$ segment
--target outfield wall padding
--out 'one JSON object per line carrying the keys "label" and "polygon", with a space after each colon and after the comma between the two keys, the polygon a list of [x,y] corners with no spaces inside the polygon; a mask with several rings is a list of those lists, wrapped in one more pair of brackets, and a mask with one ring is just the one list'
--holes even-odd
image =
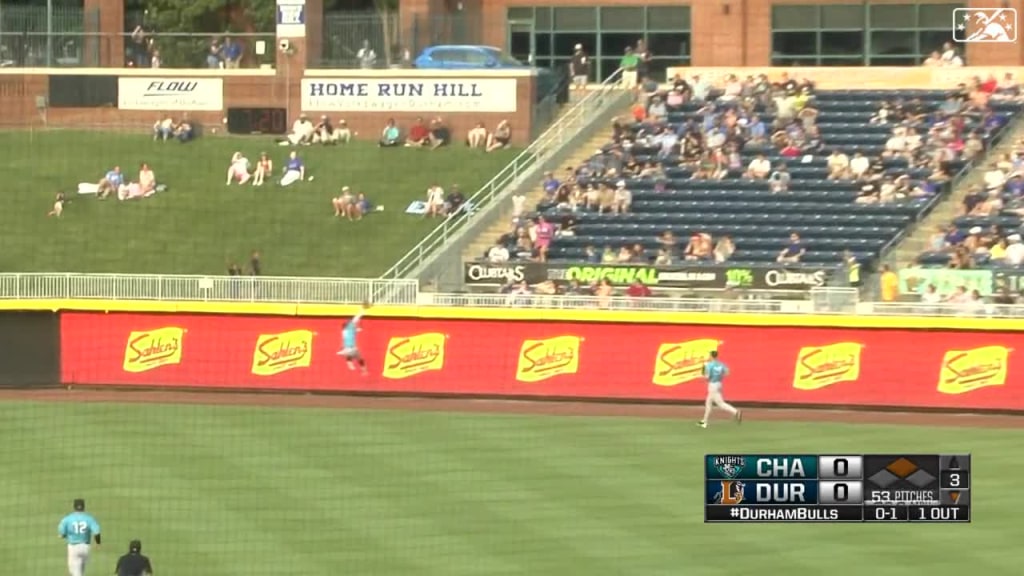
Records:
{"label": "outfield wall padding", "polygon": [[61,372],[60,365],[60,320],[58,314],[51,312],[0,312],[0,387],[32,387],[55,386],[59,381]]}

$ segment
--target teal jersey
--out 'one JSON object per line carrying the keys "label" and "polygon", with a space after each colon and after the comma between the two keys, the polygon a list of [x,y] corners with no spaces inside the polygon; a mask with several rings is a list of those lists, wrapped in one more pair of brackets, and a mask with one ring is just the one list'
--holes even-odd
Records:
{"label": "teal jersey", "polygon": [[359,324],[363,315],[363,312],[359,312],[344,325],[342,332],[343,347],[352,349],[356,348],[357,336],[359,329]]}
{"label": "teal jersey", "polygon": [[729,373],[728,367],[722,362],[716,359],[706,362],[704,368],[704,375],[710,384],[721,385],[726,377]]}
{"label": "teal jersey", "polygon": [[68,544],[90,544],[92,540],[95,536],[100,535],[100,526],[93,516],[85,512],[80,512],[76,511],[69,514],[62,519],[59,525],[58,531],[60,536],[66,540]]}

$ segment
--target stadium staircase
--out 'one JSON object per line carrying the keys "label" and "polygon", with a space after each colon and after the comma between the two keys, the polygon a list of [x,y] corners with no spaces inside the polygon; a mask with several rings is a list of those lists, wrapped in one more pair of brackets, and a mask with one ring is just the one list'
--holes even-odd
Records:
{"label": "stadium staircase", "polygon": [[[959,214],[957,214],[970,189],[974,186],[982,183],[988,164],[1012,150],[1015,142],[1024,137],[1024,117],[1018,116],[1004,129],[997,144],[988,151],[983,159],[975,164],[970,171],[959,180],[949,196],[928,213],[889,254],[884,261],[895,269],[916,265],[915,261],[928,247],[929,238],[937,228],[949,226]],[[868,285],[876,286],[877,282]]]}
{"label": "stadium staircase", "polygon": [[[512,231],[513,207],[510,200],[505,207],[500,208],[500,215],[497,221],[476,237],[463,252],[463,261],[479,260],[502,236]],[[612,138],[612,131],[610,127],[581,144],[567,159],[562,167],[579,166],[591,158],[594,150],[603,148]],[[526,195],[525,210],[530,211],[544,199],[545,195],[542,183],[539,179]],[[624,115],[629,110],[623,110]]]}

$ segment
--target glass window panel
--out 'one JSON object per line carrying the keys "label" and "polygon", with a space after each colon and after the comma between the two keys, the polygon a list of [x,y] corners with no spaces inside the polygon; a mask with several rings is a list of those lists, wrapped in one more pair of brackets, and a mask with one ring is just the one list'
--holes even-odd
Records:
{"label": "glass window panel", "polygon": [[872,28],[887,29],[915,28],[917,26],[916,21],[915,6],[910,4],[904,4],[882,5],[869,5],[870,15],[870,24]]}
{"label": "glass window panel", "polygon": [[863,29],[865,16],[863,4],[844,5],[840,4],[835,5],[826,5],[822,6],[821,25],[822,29]]}
{"label": "glass window panel", "polygon": [[691,19],[690,8],[687,6],[658,6],[647,8],[647,27],[651,30],[689,30],[691,27]]}
{"label": "glass window panel", "polygon": [[682,60],[675,58],[654,58],[650,64],[650,71],[649,78],[661,82],[667,81],[667,70],[672,67],[676,67],[682,64],[687,64],[689,60]]}
{"label": "glass window panel", "polygon": [[531,33],[514,31],[516,32],[510,32],[508,39],[508,51],[511,56],[525,62],[525,57],[530,54],[533,47],[531,45]]}
{"label": "glass window panel", "polygon": [[651,32],[647,36],[647,42],[648,48],[654,57],[678,58],[689,55],[690,34],[681,32],[675,33],[666,32],[660,33]]}
{"label": "glass window panel", "polygon": [[642,5],[633,7],[603,7],[599,8],[601,27],[602,30],[617,31],[641,31],[644,27],[644,13]]}
{"label": "glass window panel", "polygon": [[535,9],[534,20],[536,29],[541,30],[552,30],[552,18],[551,9],[548,7],[536,7]]}
{"label": "glass window panel", "polygon": [[539,68],[551,68],[554,64],[552,58],[536,58],[535,65]]}
{"label": "glass window panel", "polygon": [[772,28],[775,30],[812,30],[818,28],[819,6],[802,6],[780,5],[772,8]]}
{"label": "glass window panel", "polygon": [[558,32],[580,30],[595,30],[598,28],[596,8],[591,7],[583,8],[554,8],[554,30]]}
{"label": "glass window panel", "polygon": [[567,34],[554,34],[553,56],[557,58],[564,58],[568,60],[574,52],[574,46],[581,43],[588,54],[593,54],[598,43],[596,33],[569,33]]}
{"label": "glass window panel", "polygon": [[809,67],[818,66],[818,59],[816,56],[812,57],[801,57],[777,56],[772,58],[772,66],[785,67]]}
{"label": "glass window panel", "polygon": [[864,52],[864,36],[862,32],[821,32],[821,55],[848,56],[862,55]]}
{"label": "glass window panel", "polygon": [[952,26],[953,12],[955,8],[963,8],[965,4],[923,4],[919,6],[918,26],[922,28],[948,29]]}
{"label": "glass window panel", "polygon": [[533,9],[528,7],[524,8],[520,7],[514,7],[512,8],[508,8],[507,15],[507,20],[512,21],[516,20],[523,21],[532,21],[534,18]]}
{"label": "glass window panel", "polygon": [[776,32],[772,34],[773,49],[773,53],[781,57],[796,56],[809,56],[818,54],[817,41],[817,33],[813,32]]}
{"label": "glass window panel", "polygon": [[918,51],[916,44],[917,40],[917,34],[913,31],[875,31],[871,33],[871,55],[877,56],[917,55]]}
{"label": "glass window panel", "polygon": [[596,78],[599,82],[606,79],[619,68],[619,59],[603,58],[596,62],[599,69]]}
{"label": "glass window panel", "polygon": [[934,51],[940,51],[944,43],[949,42],[953,42],[953,33],[949,28],[936,30],[923,30],[918,32],[920,53],[926,55]]}
{"label": "glass window panel", "polygon": [[535,34],[536,56],[548,56],[552,55],[553,37],[549,34]]}
{"label": "glass window panel", "polygon": [[619,57],[624,54],[626,48],[634,46],[636,41],[642,36],[636,33],[602,33],[600,40],[600,56],[614,58],[618,62]]}
{"label": "glass window panel", "polygon": [[833,67],[856,66],[865,66],[866,64],[864,58],[860,57],[843,57],[839,58],[831,57],[821,59],[821,66]]}
{"label": "glass window panel", "polygon": [[872,57],[870,63],[871,66],[895,66],[899,67],[910,66],[916,66],[920,64],[920,59],[912,56],[904,56],[902,57]]}

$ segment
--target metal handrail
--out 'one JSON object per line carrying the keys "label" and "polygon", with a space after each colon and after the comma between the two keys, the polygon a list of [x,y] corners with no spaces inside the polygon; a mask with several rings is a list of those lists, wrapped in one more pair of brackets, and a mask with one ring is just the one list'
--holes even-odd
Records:
{"label": "metal handrail", "polygon": [[473,216],[474,212],[504,198],[529,168],[556,150],[568,140],[574,137],[594,116],[588,112],[603,104],[605,95],[612,90],[618,88],[621,70],[618,70],[574,105],[504,168],[467,199],[466,205],[471,207],[471,211],[461,211],[449,218],[429,233],[405,255],[381,276],[382,280],[404,278],[444,246],[455,231],[465,225]]}

